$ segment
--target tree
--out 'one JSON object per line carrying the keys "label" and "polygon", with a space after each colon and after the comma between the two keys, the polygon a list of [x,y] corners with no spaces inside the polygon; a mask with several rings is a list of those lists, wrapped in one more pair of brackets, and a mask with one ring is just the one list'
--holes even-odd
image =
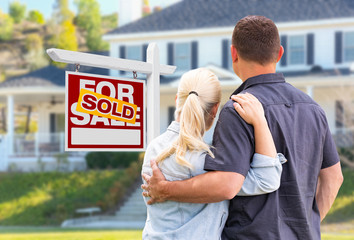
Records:
{"label": "tree", "polygon": [[26,38],[25,43],[25,47],[27,51],[27,53],[25,56],[25,58],[29,64],[29,66],[31,70],[35,70],[45,66],[48,65],[48,60],[46,56],[45,57],[45,53],[43,45],[43,41],[40,35],[33,33],[34,34],[29,34]]}
{"label": "tree", "polygon": [[101,18],[99,5],[96,0],[75,0],[75,4],[77,5],[78,9],[78,13],[76,18],[76,22],[78,26],[86,31],[86,44],[89,49],[93,51],[101,50],[103,49],[107,49],[108,45],[104,42],[103,43],[102,39]]}
{"label": "tree", "polygon": [[11,3],[9,7],[9,13],[10,15],[13,19],[15,23],[19,23],[24,19],[26,11],[26,5],[22,4],[18,1],[15,1]]}
{"label": "tree", "polygon": [[13,30],[13,20],[8,14],[2,13],[1,8],[0,10],[0,40],[5,41],[9,40],[12,38]]}
{"label": "tree", "polygon": [[40,24],[44,24],[45,22],[44,16],[43,15],[40,11],[36,10],[31,10],[28,15],[28,21]]}
{"label": "tree", "polygon": [[69,50],[73,51],[77,51],[78,46],[77,42],[76,33],[75,35],[76,30],[74,25],[73,25],[71,21],[67,20],[61,24],[61,27],[62,29],[59,35],[59,37],[57,47],[61,49]]}
{"label": "tree", "polygon": [[69,9],[69,4],[68,0],[56,0],[54,6],[53,16],[57,23],[60,24],[66,21],[72,21],[74,17],[74,16],[73,12]]}
{"label": "tree", "polygon": [[[54,7],[53,15],[53,19],[59,26],[54,35],[50,40],[51,44],[58,48],[67,50],[76,51],[78,48],[78,44],[76,34],[76,29],[73,24],[73,20],[74,14],[70,11],[69,7],[68,0],[56,0]],[[55,62],[52,64],[61,67],[65,67],[66,64]]]}

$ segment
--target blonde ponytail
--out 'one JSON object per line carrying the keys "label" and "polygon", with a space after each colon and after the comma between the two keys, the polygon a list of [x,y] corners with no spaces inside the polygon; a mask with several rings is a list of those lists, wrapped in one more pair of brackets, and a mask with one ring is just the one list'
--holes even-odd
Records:
{"label": "blonde ponytail", "polygon": [[204,142],[203,137],[204,133],[211,127],[212,119],[210,113],[213,107],[220,102],[221,96],[221,89],[219,81],[215,74],[208,70],[203,68],[199,68],[185,73],[182,77],[178,88],[176,112],[175,113],[176,118],[180,123],[180,130],[178,138],[171,146],[160,153],[156,160],[157,162],[161,162],[166,158],[174,154],[176,155],[176,162],[181,165],[192,168],[192,165],[184,158],[187,151],[206,151],[210,156],[214,157],[208,145]]}

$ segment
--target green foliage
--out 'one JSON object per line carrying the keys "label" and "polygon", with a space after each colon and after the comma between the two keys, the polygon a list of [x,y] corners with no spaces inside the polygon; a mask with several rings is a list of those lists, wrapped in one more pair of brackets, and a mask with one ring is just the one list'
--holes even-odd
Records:
{"label": "green foliage", "polygon": [[35,33],[27,35],[27,36],[25,40],[25,47],[27,52],[34,51],[38,51],[43,49],[43,41],[40,35]]}
{"label": "green foliage", "polygon": [[[26,125],[26,121],[27,121],[25,117],[23,117],[18,120],[18,124],[16,128],[15,129],[15,133],[20,134],[26,133],[25,132]],[[29,133],[34,133],[38,131],[38,125],[36,121],[30,121],[29,126]]]}
{"label": "green foliage", "polygon": [[1,8],[0,11],[0,40],[5,41],[12,39],[13,31],[13,20],[8,14],[2,13]]}
{"label": "green foliage", "polygon": [[102,41],[101,18],[99,5],[96,0],[75,0],[75,4],[77,5],[78,9],[78,13],[76,17],[76,22],[77,26],[85,30],[86,32],[86,44],[89,50],[93,51],[104,50],[108,49],[108,45]]}
{"label": "green foliage", "polygon": [[61,24],[64,22],[68,21],[72,22],[73,18],[74,18],[74,14],[69,8],[69,1],[67,0],[56,0],[54,6],[53,16],[54,18],[57,23]]}
{"label": "green foliage", "polygon": [[19,23],[24,19],[26,12],[26,5],[22,4],[18,1],[13,1],[15,2],[11,2],[9,8],[9,13],[11,17],[12,17],[15,23]]}
{"label": "green foliage", "polygon": [[69,50],[73,51],[77,51],[78,45],[76,35],[75,36],[76,29],[72,22],[67,20],[68,21],[64,21],[61,26],[63,28],[62,29],[59,35],[58,43],[57,47],[61,49]]}
{"label": "green foliage", "polygon": [[138,152],[91,152],[86,155],[86,163],[88,168],[91,169],[98,169],[119,168],[124,168],[128,167],[131,163],[141,158],[142,158],[142,154]]}
{"label": "green foliage", "polygon": [[348,158],[348,160],[352,161],[353,163],[354,161],[354,152],[352,148],[339,148],[338,151],[339,154],[343,155]]}
{"label": "green foliage", "polygon": [[350,169],[343,169],[344,182],[343,183],[340,189],[337,197],[333,205],[328,214],[324,220],[324,223],[343,222],[343,221],[354,220],[354,171]]}
{"label": "green foliage", "polygon": [[109,15],[102,16],[101,20],[102,24],[101,23],[102,27],[102,28],[107,29],[113,29],[117,27],[118,25],[118,13],[113,13]]}
{"label": "green foliage", "polygon": [[28,15],[28,21],[40,24],[44,24],[45,22],[44,16],[43,15],[40,11],[36,10],[31,10]]}
{"label": "green foliage", "polygon": [[32,228],[24,227],[12,227],[10,228],[0,229],[1,239],[2,240],[61,240],[117,240],[121,239],[128,240],[141,240],[142,230],[117,230],[113,229],[109,230],[105,229],[82,229],[60,228],[38,228],[30,227]]}
{"label": "green foliage", "polygon": [[39,226],[58,225],[64,220],[76,216],[75,209],[96,206],[100,207],[105,211],[110,208],[114,208],[118,202],[125,193],[127,188],[131,185],[140,174],[141,168],[141,162],[133,162],[130,167],[124,170],[113,170],[78,172],[69,173],[59,172],[25,173],[4,173],[0,174],[0,211],[0,225],[23,226]]}

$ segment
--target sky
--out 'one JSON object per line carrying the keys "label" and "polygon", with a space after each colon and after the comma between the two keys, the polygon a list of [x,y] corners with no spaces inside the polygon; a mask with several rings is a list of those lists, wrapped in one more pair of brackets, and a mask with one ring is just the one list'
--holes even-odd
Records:
{"label": "sky", "polygon": [[[50,18],[55,0],[18,0],[23,4],[27,5],[27,11],[32,10],[38,10],[44,15],[46,19]],[[104,15],[110,14],[117,11],[118,7],[118,0],[97,0],[100,5],[101,14]],[[150,0],[150,7],[158,6],[165,7],[176,2],[181,0]],[[9,3],[15,0],[0,0],[0,8],[3,12],[8,13],[8,9]],[[70,7],[72,11],[76,12],[76,8],[74,4],[74,0],[70,0]]]}

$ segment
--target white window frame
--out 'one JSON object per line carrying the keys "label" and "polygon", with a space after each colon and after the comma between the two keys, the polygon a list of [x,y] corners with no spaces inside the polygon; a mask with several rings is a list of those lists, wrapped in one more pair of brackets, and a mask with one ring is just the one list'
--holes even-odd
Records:
{"label": "white window frame", "polygon": [[[287,53],[288,51],[287,58],[287,65],[290,66],[302,66],[306,65],[307,53],[307,41],[306,34],[297,34],[295,35],[288,35],[287,38]],[[291,63],[291,49],[290,51],[291,39],[293,37],[299,37],[299,36],[303,37],[304,41],[304,54],[303,63]]]}
{"label": "white window frame", "polygon": [[[185,72],[191,69],[192,63],[192,43],[190,42],[175,42],[173,48],[173,62],[177,67],[176,71],[177,72]],[[189,59],[189,63],[187,67],[187,69],[180,69],[179,66],[177,66],[176,62],[177,57],[176,50],[178,44],[186,44],[188,45]]]}
{"label": "white window frame", "polygon": [[[346,57],[346,50],[348,47],[346,46],[345,35],[349,33],[350,33],[354,34],[354,31],[346,31],[348,32],[343,32],[342,45],[342,59],[343,63],[347,63],[354,62],[354,57],[353,60],[347,60]],[[354,48],[354,43],[353,45],[349,48]]]}

